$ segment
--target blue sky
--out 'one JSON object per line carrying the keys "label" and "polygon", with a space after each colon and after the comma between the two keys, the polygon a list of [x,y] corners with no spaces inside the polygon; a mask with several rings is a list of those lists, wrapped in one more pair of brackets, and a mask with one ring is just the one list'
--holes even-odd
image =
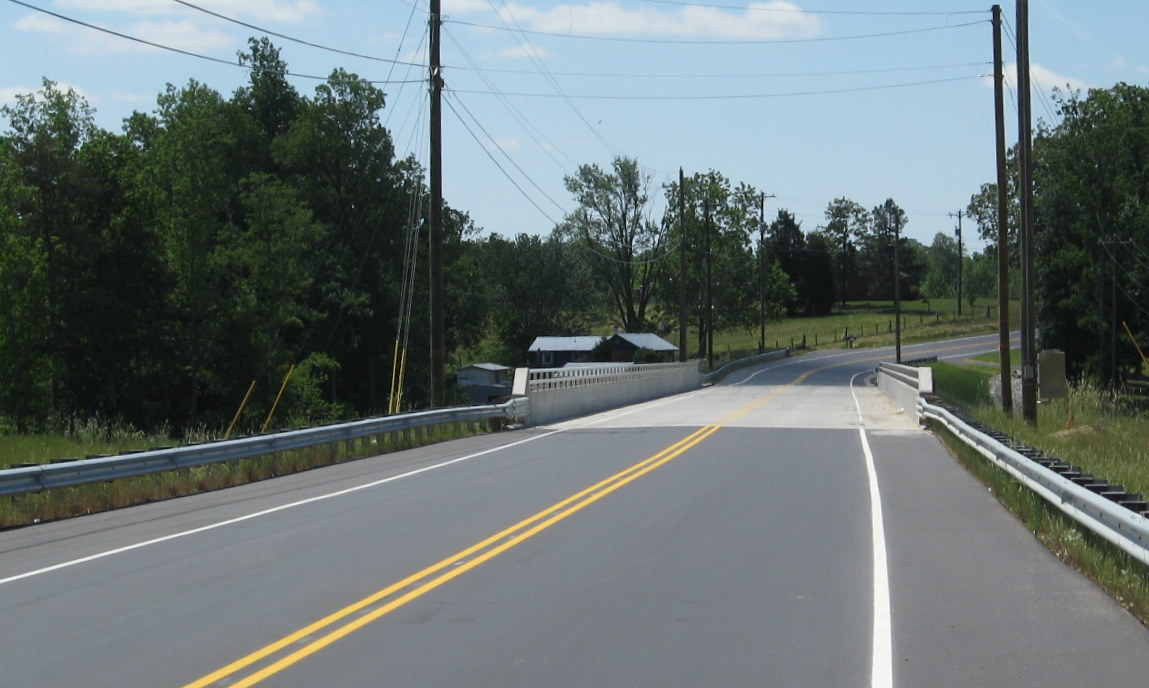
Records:
{"label": "blue sky", "polygon": [[[891,197],[908,213],[907,235],[929,244],[937,232],[953,233],[956,213],[994,172],[990,4],[965,0],[841,0],[689,3],[672,0],[571,1],[443,0],[444,126],[444,194],[451,205],[468,213],[485,232],[545,234],[574,206],[562,180],[584,162],[607,166],[616,154],[636,158],[650,177],[654,217],[662,215],[662,183],[709,168],[775,196],[767,201],[768,220],[782,207],[793,212],[808,232],[818,228],[828,201],[845,195],[870,209]],[[323,76],[338,66],[380,83],[390,97],[382,116],[402,153],[426,160],[427,94],[424,84],[426,55],[427,7],[425,0],[202,0],[194,6],[295,38],[376,58],[372,60],[322,50],[272,36],[293,73]],[[152,111],[165,84],[183,85],[193,78],[229,95],[248,78],[244,69],[158,49],[92,30],[6,0],[0,3],[0,104],[38,86],[42,76],[75,88],[91,103],[101,126],[115,131],[132,110]],[[1149,83],[1149,51],[1143,32],[1149,24],[1149,4],[1140,0],[1030,0],[1030,22],[1035,121],[1053,119],[1052,87],[1106,88],[1118,82]],[[231,61],[255,31],[170,0],[25,0],[56,14],[204,56]],[[1010,142],[1015,141],[1015,94],[1006,100]],[[309,95],[317,81],[299,77],[293,83]],[[1015,6],[1005,1],[1002,12],[1012,29]],[[1006,63],[1014,63],[1013,43],[1006,35]],[[981,247],[967,223],[965,235],[975,251]]]}

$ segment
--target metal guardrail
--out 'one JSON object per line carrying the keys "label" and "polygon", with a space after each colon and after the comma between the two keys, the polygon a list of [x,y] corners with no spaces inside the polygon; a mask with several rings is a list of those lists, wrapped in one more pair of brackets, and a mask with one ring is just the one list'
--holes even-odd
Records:
{"label": "metal guardrail", "polygon": [[703,384],[711,384],[733,371],[745,367],[759,363],[775,360],[790,356],[790,348],[783,348],[768,352],[734,360],[727,363],[715,370],[702,376],[702,380]]}
{"label": "metal guardrail", "polygon": [[1126,494],[1123,487],[1111,485],[1055,460],[1037,461],[976,428],[949,409],[935,404],[922,397],[916,406],[920,418],[928,418],[939,422],[958,438],[1013,476],[1024,485],[1069,516],[1143,563],[1149,564],[1149,520],[1143,515],[1149,508],[1140,496]]}
{"label": "metal guardrail", "polygon": [[442,424],[500,418],[514,422],[525,418],[529,412],[529,401],[516,397],[502,404],[453,408],[404,414],[245,438],[172,448],[146,451],[113,456],[0,470],[0,496],[23,494],[209,464],[267,455],[289,450],[350,440],[392,432]]}

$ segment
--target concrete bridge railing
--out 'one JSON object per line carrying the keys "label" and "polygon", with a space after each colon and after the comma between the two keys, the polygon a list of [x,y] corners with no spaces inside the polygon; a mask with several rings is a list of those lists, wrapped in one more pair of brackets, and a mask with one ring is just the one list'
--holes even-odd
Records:
{"label": "concrete bridge railing", "polygon": [[548,369],[521,368],[516,370],[513,394],[525,396],[529,399],[530,425],[540,425],[692,390],[701,387],[700,361],[690,361],[681,363],[637,364],[599,364],[570,366]]}

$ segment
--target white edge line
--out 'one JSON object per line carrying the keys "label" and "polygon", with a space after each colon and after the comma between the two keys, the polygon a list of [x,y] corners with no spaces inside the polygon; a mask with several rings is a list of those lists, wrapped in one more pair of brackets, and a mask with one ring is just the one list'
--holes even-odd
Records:
{"label": "white edge line", "polygon": [[892,652],[892,626],[887,554],[881,500],[874,458],[866,435],[860,403],[855,391],[854,382],[857,376],[870,373],[857,373],[851,378],[850,386],[859,418],[859,435],[865,457],[870,496],[873,557],[873,628],[871,688],[893,688]]}
{"label": "white edge line", "polygon": [[548,437],[564,431],[564,429],[557,429],[514,442],[453,459],[368,483],[266,509],[230,519],[105,551],[0,579],[0,585],[6,584],[143,548],[243,522],[312,503],[343,496],[442,468]]}

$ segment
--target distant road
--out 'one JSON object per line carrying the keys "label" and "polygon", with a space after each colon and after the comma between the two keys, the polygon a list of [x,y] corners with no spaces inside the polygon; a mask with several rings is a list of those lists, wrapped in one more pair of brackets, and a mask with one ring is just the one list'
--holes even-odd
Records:
{"label": "distant road", "polygon": [[[1094,586],[1055,559],[926,433],[867,383],[879,357],[892,358],[890,349],[817,352],[735,372],[712,388],[547,427],[460,440],[193,497],[0,533],[0,685],[18,687],[189,687],[569,686],[1044,687],[1143,685],[1149,673],[1149,632]],[[996,336],[904,347],[904,357],[958,358],[995,350]]]}

